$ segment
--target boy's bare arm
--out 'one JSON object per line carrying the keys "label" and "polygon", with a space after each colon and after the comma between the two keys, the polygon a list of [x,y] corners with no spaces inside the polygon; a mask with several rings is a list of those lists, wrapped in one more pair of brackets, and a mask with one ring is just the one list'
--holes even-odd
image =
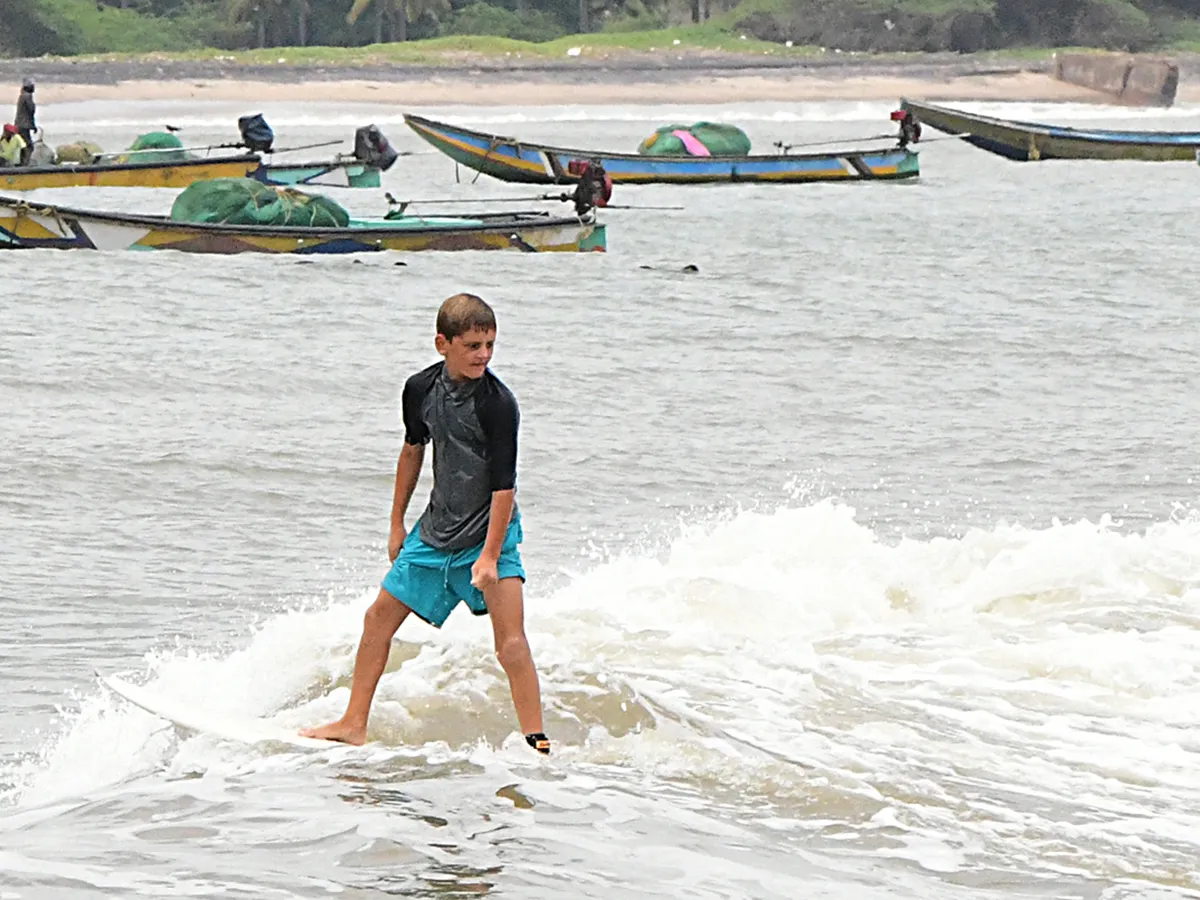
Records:
{"label": "boy's bare arm", "polygon": [[408,506],[417,484],[423,463],[425,448],[424,444],[410,444],[405,442],[398,459],[390,524],[389,549],[389,557],[394,560],[407,533],[404,522]]}
{"label": "boy's bare arm", "polygon": [[488,529],[481,554],[481,558],[487,558],[493,561],[498,560],[502,549],[504,538],[508,528],[514,504],[515,490],[493,491],[490,509]]}
{"label": "boy's bare arm", "polygon": [[515,493],[513,489],[493,491],[490,508],[488,529],[480,556],[473,565],[471,584],[481,590],[487,590],[498,582],[498,561],[512,513]]}

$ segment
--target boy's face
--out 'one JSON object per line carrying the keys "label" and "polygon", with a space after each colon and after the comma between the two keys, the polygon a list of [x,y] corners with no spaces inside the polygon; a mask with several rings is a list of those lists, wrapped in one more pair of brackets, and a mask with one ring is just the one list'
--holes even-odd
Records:
{"label": "boy's face", "polygon": [[450,339],[439,333],[435,339],[436,349],[445,359],[448,374],[454,380],[477,379],[482,377],[493,355],[496,333],[495,329],[487,330],[477,328]]}

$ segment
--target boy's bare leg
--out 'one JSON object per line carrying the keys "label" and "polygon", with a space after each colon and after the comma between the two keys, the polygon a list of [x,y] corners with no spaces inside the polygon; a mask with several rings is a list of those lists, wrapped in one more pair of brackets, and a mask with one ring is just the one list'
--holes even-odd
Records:
{"label": "boy's bare leg", "polygon": [[360,745],[365,742],[368,718],[375,691],[386,666],[393,636],[411,610],[385,590],[381,589],[377,598],[365,614],[363,631],[356,657],[350,697],[346,711],[340,719],[324,726],[301,730],[301,736],[325,739]]}
{"label": "boy's bare leg", "polygon": [[524,630],[523,613],[523,584],[521,579],[513,577],[500,580],[484,592],[484,598],[493,625],[495,649],[499,660],[509,680],[511,693],[522,733],[527,734],[543,732],[542,710],[539,681]]}

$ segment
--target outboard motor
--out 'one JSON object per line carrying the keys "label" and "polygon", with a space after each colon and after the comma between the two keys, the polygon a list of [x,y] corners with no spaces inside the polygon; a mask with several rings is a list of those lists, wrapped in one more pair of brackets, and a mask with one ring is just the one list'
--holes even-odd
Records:
{"label": "outboard motor", "polygon": [[580,178],[576,189],[571,198],[574,202],[577,215],[582,216],[595,208],[604,208],[612,197],[613,183],[611,178],[600,163],[581,160],[570,160],[567,168],[568,174]]}
{"label": "outboard motor", "polygon": [[242,116],[237,120],[243,143],[250,151],[268,153],[272,151],[274,133],[261,114]]}
{"label": "outboard motor", "polygon": [[387,171],[398,158],[398,154],[387,139],[376,125],[358,127],[355,133],[354,150],[354,157],[365,164]]}

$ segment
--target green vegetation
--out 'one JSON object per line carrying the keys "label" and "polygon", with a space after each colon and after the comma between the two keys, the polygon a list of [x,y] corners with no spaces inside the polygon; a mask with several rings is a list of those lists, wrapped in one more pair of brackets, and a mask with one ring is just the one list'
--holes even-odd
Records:
{"label": "green vegetation", "polygon": [[859,51],[948,51],[967,52],[1018,46],[1051,47],[1073,45],[1136,51],[1165,46],[1196,24],[1199,10],[1193,0],[746,0],[730,12],[731,25],[770,41],[788,40]]}
{"label": "green vegetation", "polygon": [[184,32],[177,22],[170,19],[160,20],[144,16],[128,9],[109,9],[99,6],[92,0],[53,0],[43,5],[42,21],[64,41],[79,53],[90,53],[108,51],[137,51],[152,47],[168,50],[179,50],[194,46],[193,38]]}
{"label": "green vegetation", "polygon": [[514,39],[529,42],[543,42],[553,40],[561,34],[561,26],[555,18],[543,12],[535,10],[522,15],[508,9],[483,2],[473,2],[459,11],[448,25],[447,30],[454,34],[467,35],[506,35]]}
{"label": "green vegetation", "polygon": [[705,28],[680,28],[651,32],[623,34],[603,33],[572,35],[543,43],[488,36],[456,35],[397,43],[372,44],[360,47],[335,47],[319,46],[232,50],[207,48],[173,52],[118,52],[81,54],[74,57],[82,61],[123,61],[138,59],[189,61],[218,60],[234,65],[299,65],[348,67],[394,64],[427,65],[454,65],[483,59],[564,59],[568,50],[578,49],[581,58],[607,58],[614,54],[668,51],[708,51],[787,55],[815,55],[821,51],[813,47],[784,47],[777,44],[751,39],[743,40],[728,34],[717,36]]}
{"label": "green vegetation", "polygon": [[822,49],[879,53],[1004,50],[1016,55],[1041,52],[1048,47],[1078,46],[1139,51],[1165,47],[1200,48],[1200,2],[1196,0],[0,0],[0,55],[86,54],[168,52],[200,57],[231,50],[241,62],[339,63],[452,61],[467,56],[559,57],[578,46],[583,56],[670,50],[800,54]]}

